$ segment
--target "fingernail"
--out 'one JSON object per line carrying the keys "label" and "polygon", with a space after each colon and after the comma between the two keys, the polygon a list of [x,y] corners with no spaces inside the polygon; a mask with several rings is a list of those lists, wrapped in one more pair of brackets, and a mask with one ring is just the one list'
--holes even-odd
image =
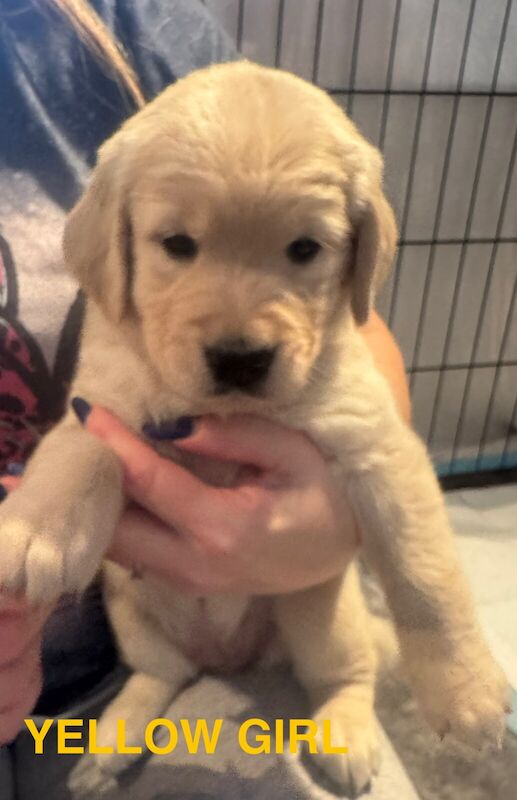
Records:
{"label": "fingernail", "polygon": [[91,411],[91,407],[89,403],[84,399],[76,396],[71,401],[71,406],[80,422],[84,425]]}
{"label": "fingernail", "polygon": [[19,476],[23,474],[25,469],[25,465],[21,463],[15,462],[9,462],[6,467],[6,473],[11,476]]}
{"label": "fingernail", "polygon": [[194,420],[192,417],[184,416],[174,421],[166,421],[157,425],[149,423],[145,424],[142,429],[144,435],[153,440],[175,440],[188,437],[192,434],[194,427]]}
{"label": "fingernail", "polygon": [[8,493],[7,489],[2,485],[4,484],[0,484],[0,502],[2,502],[4,500]]}

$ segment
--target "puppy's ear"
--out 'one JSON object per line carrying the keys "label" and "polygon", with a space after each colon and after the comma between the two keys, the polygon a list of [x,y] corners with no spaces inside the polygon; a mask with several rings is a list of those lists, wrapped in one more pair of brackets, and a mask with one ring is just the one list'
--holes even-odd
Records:
{"label": "puppy's ear", "polygon": [[127,311],[129,299],[129,282],[131,278],[131,225],[121,186],[121,167],[117,148],[109,141],[100,151],[98,163],[94,171],[89,187],[71,212],[65,225],[63,245],[66,264],[78,281],[85,294],[97,302],[109,319],[119,322]]}
{"label": "puppy's ear", "polygon": [[370,163],[359,181],[360,187],[359,195],[355,194],[352,204],[356,203],[353,218],[354,229],[351,272],[349,276],[351,305],[354,316],[358,324],[366,322],[377,293],[387,276],[395,255],[398,233],[393,211],[382,190],[382,160],[379,153],[374,148],[368,147]]}

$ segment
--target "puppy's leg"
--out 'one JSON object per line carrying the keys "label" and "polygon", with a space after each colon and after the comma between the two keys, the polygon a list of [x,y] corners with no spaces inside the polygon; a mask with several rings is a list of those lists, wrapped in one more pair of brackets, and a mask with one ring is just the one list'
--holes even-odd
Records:
{"label": "puppy's leg", "polygon": [[70,413],[57,427],[44,438],[31,459],[20,487],[7,498],[0,508],[0,588],[12,591],[24,591],[32,602],[51,601],[63,593],[83,590],[92,579],[108,546],[123,505],[121,470],[118,460],[110,450],[82,428]]}
{"label": "puppy's leg", "polygon": [[504,711],[508,689],[504,676],[492,657],[479,628],[469,590],[457,557],[442,495],[425,449],[418,437],[401,423],[390,439],[378,444],[371,457],[362,455],[363,467],[346,477],[346,487],[360,527],[362,540],[368,559],[381,578],[397,629],[404,665],[423,711],[431,725],[442,735],[450,732],[459,739],[477,747],[487,743],[500,744],[504,730]]}
{"label": "puppy's leg", "polygon": [[[290,653],[296,675],[308,692],[314,719],[318,726],[318,753],[314,755],[322,769],[343,789],[358,793],[366,787],[378,768],[379,757],[375,715],[373,709],[375,673],[375,654],[368,627],[369,619],[360,590],[356,568],[353,564],[344,577],[300,593],[275,598],[277,621]],[[330,724],[332,746],[347,746],[348,754],[323,753],[322,728],[326,719]]]}
{"label": "puppy's leg", "polygon": [[[111,747],[114,753],[89,754],[83,757],[72,772],[68,781],[69,787],[80,796],[87,795],[97,796],[115,785],[115,777],[146,754],[145,729],[151,721],[161,716],[186,683],[195,677],[198,670],[163,633],[152,619],[139,611],[132,601],[131,597],[121,592],[107,600],[108,611],[122,659],[135,671],[118,694],[104,711],[97,725],[97,741],[99,745]],[[117,753],[120,720],[124,721],[124,739],[127,744],[141,748],[141,753]]]}
{"label": "puppy's leg", "polygon": [[[74,797],[92,796],[97,797],[117,786],[117,776],[146,753],[145,732],[146,726],[154,719],[161,718],[165,710],[191,675],[190,666],[185,663],[180,653],[169,646],[167,663],[170,668],[168,682],[142,672],[133,673],[119,693],[104,711],[97,725],[96,742],[102,748],[111,748],[113,752],[109,752],[84,755],[70,773],[67,784]],[[138,750],[134,753],[118,753],[120,728],[123,724],[123,743]]]}

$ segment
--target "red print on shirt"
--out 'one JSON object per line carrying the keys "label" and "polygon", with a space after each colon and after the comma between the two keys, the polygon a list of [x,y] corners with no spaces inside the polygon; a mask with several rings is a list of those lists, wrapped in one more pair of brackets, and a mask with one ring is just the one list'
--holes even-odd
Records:
{"label": "red print on shirt", "polygon": [[[6,241],[0,235],[0,471],[4,470],[8,462],[24,462],[43,433],[57,420],[61,413],[72,364],[56,363],[55,376],[51,375],[38,344],[26,330],[17,316],[18,306],[16,272],[10,249]],[[71,350],[60,345],[57,354],[64,353],[67,362],[74,361],[75,355]],[[71,321],[67,320],[62,333],[69,327]]]}

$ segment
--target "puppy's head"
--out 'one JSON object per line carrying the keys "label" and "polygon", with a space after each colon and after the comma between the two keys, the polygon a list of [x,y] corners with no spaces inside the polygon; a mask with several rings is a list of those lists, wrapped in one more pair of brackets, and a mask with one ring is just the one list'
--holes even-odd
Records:
{"label": "puppy's head", "polygon": [[382,192],[382,162],[379,152],[364,140],[339,107],[322,91],[290,74],[242,62],[201,70],[176,83],[132,119],[102,148],[90,187],[70,215],[65,232],[65,256],[83,288],[114,322],[124,320],[138,328],[145,351],[166,384],[198,409],[260,408],[263,403],[287,405],[317,373],[318,358],[346,315],[364,323],[377,290],[393,258],[396,236],[393,214]]}

